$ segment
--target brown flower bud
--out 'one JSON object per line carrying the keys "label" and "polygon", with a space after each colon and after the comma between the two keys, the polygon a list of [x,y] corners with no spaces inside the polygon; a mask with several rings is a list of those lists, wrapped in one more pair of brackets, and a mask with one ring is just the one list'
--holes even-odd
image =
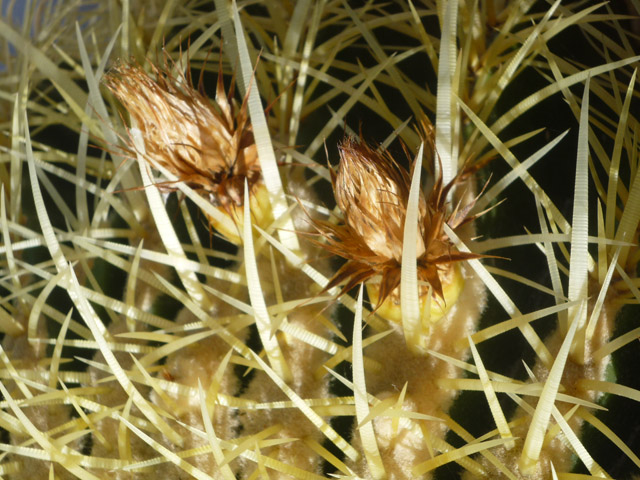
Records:
{"label": "brown flower bud", "polygon": [[[209,217],[211,224],[230,240],[239,244],[243,202],[244,182],[248,182],[252,195],[257,190],[264,189],[253,132],[249,123],[245,104],[239,109],[234,108],[233,102],[228,99],[219,75],[215,103],[191,85],[190,78],[173,78],[166,67],[163,71],[152,65],[153,77],[146,73],[138,64],[119,64],[106,75],[105,83],[126,109],[143,135],[146,153],[152,164],[166,168],[230,217],[230,222],[219,222]],[[264,226],[271,222],[259,218],[255,220]],[[252,208],[264,215],[269,209]],[[129,141],[129,149],[134,150],[133,144]]]}
{"label": "brown flower bud", "polygon": [[[339,146],[340,162],[337,173],[331,172],[336,201],[344,216],[344,225],[334,225],[327,222],[314,222],[318,232],[327,242],[315,242],[332,253],[348,259],[330,281],[325,290],[343,284],[342,294],[359,283],[366,282],[369,295],[379,314],[392,321],[401,323],[400,296],[399,292],[405,219],[411,182],[409,172],[398,165],[387,151],[378,151],[349,137]],[[442,186],[442,179],[438,178],[427,199],[421,191],[419,199],[419,219],[416,252],[421,307],[425,309],[430,286],[434,296],[431,303],[430,318],[434,322],[442,318],[456,301],[464,285],[463,277],[458,262],[481,256],[457,251],[444,232],[444,222],[454,229],[469,220],[466,216],[474,203],[452,213],[448,212],[447,193],[457,180],[446,186]],[[419,164],[412,168],[422,168]]]}
{"label": "brown flower bud", "polygon": [[[359,143],[350,137],[339,146],[340,162],[334,186],[336,201],[343,213],[345,221],[363,240],[371,250],[381,257],[401,261],[404,224],[409,193],[410,179],[407,171],[399,166],[387,151],[377,152],[365,144]],[[422,236],[418,234],[417,255],[420,256],[426,251]],[[420,216],[424,218],[426,207],[424,196],[421,191],[419,203]]]}

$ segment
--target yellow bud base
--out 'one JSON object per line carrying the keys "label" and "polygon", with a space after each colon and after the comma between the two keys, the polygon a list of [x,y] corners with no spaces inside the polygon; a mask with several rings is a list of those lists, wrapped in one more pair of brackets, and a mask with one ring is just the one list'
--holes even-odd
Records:
{"label": "yellow bud base", "polygon": [[[243,243],[244,206],[238,206],[232,205],[229,210],[222,207],[214,207],[223,215],[215,217],[207,216],[211,226],[228,240],[232,243],[239,245]],[[269,193],[264,184],[260,183],[252,189],[250,196],[250,203],[251,215],[253,224],[265,230],[273,223],[273,219],[269,197]]]}
{"label": "yellow bud base", "polygon": [[[429,319],[430,323],[436,323],[449,312],[452,307],[456,302],[464,286],[464,279],[459,264],[453,265],[449,274],[441,276],[444,299],[432,295],[429,311],[430,315]],[[400,301],[400,290],[398,286],[385,300],[376,310],[377,314],[386,319],[395,323],[402,324],[402,315]],[[378,305],[380,283],[369,283],[366,286],[370,301],[372,305]],[[426,303],[429,298],[427,286],[420,286],[420,308],[422,312],[426,312]]]}

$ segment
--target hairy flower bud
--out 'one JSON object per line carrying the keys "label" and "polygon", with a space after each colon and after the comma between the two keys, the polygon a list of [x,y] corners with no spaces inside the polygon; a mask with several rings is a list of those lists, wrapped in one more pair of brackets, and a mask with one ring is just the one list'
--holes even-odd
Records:
{"label": "hairy flower bud", "polygon": [[[349,138],[339,146],[340,162],[335,181],[335,191],[336,201],[343,213],[345,221],[363,240],[371,250],[381,257],[401,261],[404,224],[409,194],[410,179],[407,171],[401,168],[390,156],[388,152],[378,152]],[[425,247],[422,235],[418,235],[416,252],[419,257],[424,253]],[[424,195],[420,192],[419,210],[421,218],[425,215],[426,207]]]}
{"label": "hairy flower bud", "polygon": [[[261,172],[252,130],[244,103],[237,113],[232,101],[228,99],[219,75],[215,103],[206,97],[202,92],[194,89],[189,78],[174,79],[168,71],[152,66],[154,78],[148,74],[138,64],[121,64],[110,70],[104,82],[126,109],[143,135],[146,153],[153,165],[168,169],[181,181],[185,182],[225,214],[228,221],[209,218],[210,224],[231,241],[237,243],[241,241],[240,229],[242,222],[244,184],[247,180],[253,198],[267,199],[266,190],[262,182]],[[252,201],[251,209],[258,224],[267,225],[271,222],[270,208],[260,208],[260,201],[256,202],[255,209]]]}
{"label": "hairy flower bud", "polygon": [[[378,151],[349,137],[339,146],[340,162],[337,173],[331,172],[336,201],[344,216],[344,225],[334,225],[327,222],[315,222],[318,233],[325,238],[326,243],[316,242],[325,249],[348,260],[330,280],[325,290],[343,284],[342,293],[365,281],[370,298],[379,314],[391,321],[402,323],[399,288],[400,284],[404,230],[411,179],[408,171],[399,166],[387,151]],[[416,252],[420,300],[422,311],[431,297],[430,318],[433,323],[442,318],[455,303],[464,285],[463,277],[458,262],[480,256],[457,251],[444,232],[445,221],[453,229],[470,220],[466,216],[473,204],[452,213],[448,212],[447,193],[458,179],[445,187],[439,177],[428,197],[420,192],[418,208],[418,230]],[[417,164],[412,168],[422,168]]]}

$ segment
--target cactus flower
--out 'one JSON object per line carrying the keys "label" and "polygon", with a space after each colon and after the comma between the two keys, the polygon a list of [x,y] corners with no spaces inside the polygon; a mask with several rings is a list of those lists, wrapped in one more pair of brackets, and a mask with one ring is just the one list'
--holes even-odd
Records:
{"label": "cactus flower", "polygon": [[[361,282],[366,282],[370,300],[380,315],[389,320],[400,323],[401,319],[399,287],[400,283],[404,225],[411,182],[409,172],[398,164],[387,151],[378,150],[349,137],[339,145],[340,161],[337,173],[332,172],[332,182],[336,201],[344,216],[344,224],[336,225],[326,222],[314,222],[318,233],[325,238],[326,243],[317,242],[330,252],[347,260],[330,281],[326,289],[342,284],[342,294]],[[434,322],[442,318],[456,301],[464,283],[458,263],[481,255],[458,252],[443,231],[445,222],[454,229],[474,218],[467,216],[474,202],[459,210],[448,212],[447,193],[460,178],[458,177],[445,187],[439,177],[428,196],[421,192],[419,202],[419,220],[416,250],[417,255],[421,305],[424,309],[429,296],[429,287],[435,295],[430,307],[430,319]]]}
{"label": "cactus flower", "polygon": [[136,63],[116,65],[106,76],[105,84],[123,105],[142,132],[147,156],[153,165],[165,168],[196,191],[225,215],[214,218],[208,215],[210,225],[233,243],[241,243],[244,182],[248,182],[252,198],[251,210],[256,223],[265,227],[272,223],[267,192],[263,182],[255,143],[245,104],[238,109],[225,93],[221,75],[219,75],[215,102],[210,100],[200,91],[193,88],[190,77],[176,79],[169,72],[152,65],[153,78]]}

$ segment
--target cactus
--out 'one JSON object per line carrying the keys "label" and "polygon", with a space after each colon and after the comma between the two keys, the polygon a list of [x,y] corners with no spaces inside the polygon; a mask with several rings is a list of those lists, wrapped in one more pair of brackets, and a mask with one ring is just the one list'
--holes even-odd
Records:
{"label": "cactus", "polygon": [[0,477],[17,479],[447,478],[637,478],[640,474],[640,378],[637,373],[638,341],[640,189],[636,79],[638,6],[524,1],[335,2],[115,1],[74,0],[2,4],[0,199],[2,298],[0,309]]}

